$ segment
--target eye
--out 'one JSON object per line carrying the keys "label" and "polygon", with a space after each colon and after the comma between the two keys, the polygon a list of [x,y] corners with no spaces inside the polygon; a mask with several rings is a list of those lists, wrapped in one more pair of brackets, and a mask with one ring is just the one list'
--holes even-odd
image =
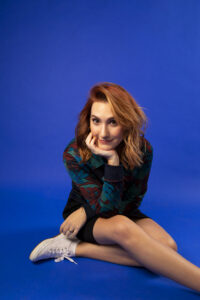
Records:
{"label": "eye", "polygon": [[98,124],[99,122],[100,121],[96,118],[93,118],[91,119],[94,124]]}
{"label": "eye", "polygon": [[111,125],[117,125],[117,123],[115,119],[111,119],[110,122]]}

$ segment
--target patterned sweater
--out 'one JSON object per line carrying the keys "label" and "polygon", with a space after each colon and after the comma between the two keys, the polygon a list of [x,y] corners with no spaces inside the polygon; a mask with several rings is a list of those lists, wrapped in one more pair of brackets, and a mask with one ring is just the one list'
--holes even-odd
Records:
{"label": "patterned sweater", "polygon": [[122,164],[115,166],[108,165],[106,159],[101,156],[93,154],[87,162],[83,163],[80,156],[75,139],[70,142],[66,148],[63,155],[63,161],[72,180],[72,188],[66,205],[63,212],[64,219],[74,211],[81,207],[84,207],[88,220],[89,219],[96,215],[107,218],[119,214],[127,215],[131,216],[131,213],[138,209],[147,190],[147,184],[151,168],[153,153],[153,149],[150,143],[143,137],[142,153],[143,151],[143,163],[141,167],[136,167],[133,169],[125,169]]}

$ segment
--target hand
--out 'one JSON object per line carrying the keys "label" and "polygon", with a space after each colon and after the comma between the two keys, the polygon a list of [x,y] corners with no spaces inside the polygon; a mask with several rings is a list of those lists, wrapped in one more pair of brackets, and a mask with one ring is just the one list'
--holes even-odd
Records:
{"label": "hand", "polygon": [[87,219],[87,217],[85,211],[83,207],[81,207],[68,216],[62,224],[61,223],[60,229],[60,233],[62,233],[66,235],[66,237],[73,238],[76,236],[81,228],[85,223]]}
{"label": "hand", "polygon": [[91,151],[93,153],[97,155],[103,156],[104,157],[108,159],[106,160],[110,161],[115,162],[116,165],[119,164],[119,157],[117,153],[114,149],[112,150],[103,150],[99,148],[96,144],[96,140],[97,140],[96,136],[92,136],[92,132],[90,132],[85,141],[87,146]]}

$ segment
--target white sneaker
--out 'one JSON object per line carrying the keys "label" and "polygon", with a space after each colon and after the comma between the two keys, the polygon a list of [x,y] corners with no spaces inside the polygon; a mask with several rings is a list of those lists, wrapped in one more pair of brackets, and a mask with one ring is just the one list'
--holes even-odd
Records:
{"label": "white sneaker", "polygon": [[55,237],[48,239],[45,240],[40,243],[34,248],[29,257],[29,259],[33,262],[39,261],[44,259],[55,258],[55,262],[59,262],[63,260],[65,258],[74,263],[77,264],[74,260],[69,257],[75,256],[75,251],[76,247],[80,241],[76,238],[72,239],[67,238],[64,234],[61,233]]}

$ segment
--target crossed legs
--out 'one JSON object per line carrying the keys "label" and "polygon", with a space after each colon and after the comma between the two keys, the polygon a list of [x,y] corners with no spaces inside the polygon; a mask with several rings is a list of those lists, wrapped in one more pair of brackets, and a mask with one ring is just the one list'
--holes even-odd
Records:
{"label": "crossed legs", "polygon": [[76,251],[76,256],[83,256],[131,266],[145,267],[152,271],[165,276],[179,283],[200,292],[200,268],[191,263],[176,252],[177,247],[175,242],[162,227],[152,220],[147,218],[134,222],[124,216],[118,215],[108,219],[99,218],[94,225],[93,232],[95,239],[100,245],[97,245],[83,242],[78,245]]}
{"label": "crossed legs", "polygon": [[[120,246],[116,244],[111,243],[106,245],[104,244],[98,245],[85,242],[81,242],[78,246],[76,250],[76,256],[83,256],[106,261],[118,264],[139,267],[141,267],[140,263],[131,257],[129,253]],[[158,224],[150,218],[143,218],[134,222],[139,226],[148,234],[153,238],[159,241],[165,245],[177,251],[177,246],[175,242],[171,236]],[[97,231],[104,231],[104,226],[107,226],[107,222],[101,222],[106,219],[98,219],[95,224],[94,229],[94,235],[102,234]],[[98,227],[98,223],[100,223],[99,225]]]}

